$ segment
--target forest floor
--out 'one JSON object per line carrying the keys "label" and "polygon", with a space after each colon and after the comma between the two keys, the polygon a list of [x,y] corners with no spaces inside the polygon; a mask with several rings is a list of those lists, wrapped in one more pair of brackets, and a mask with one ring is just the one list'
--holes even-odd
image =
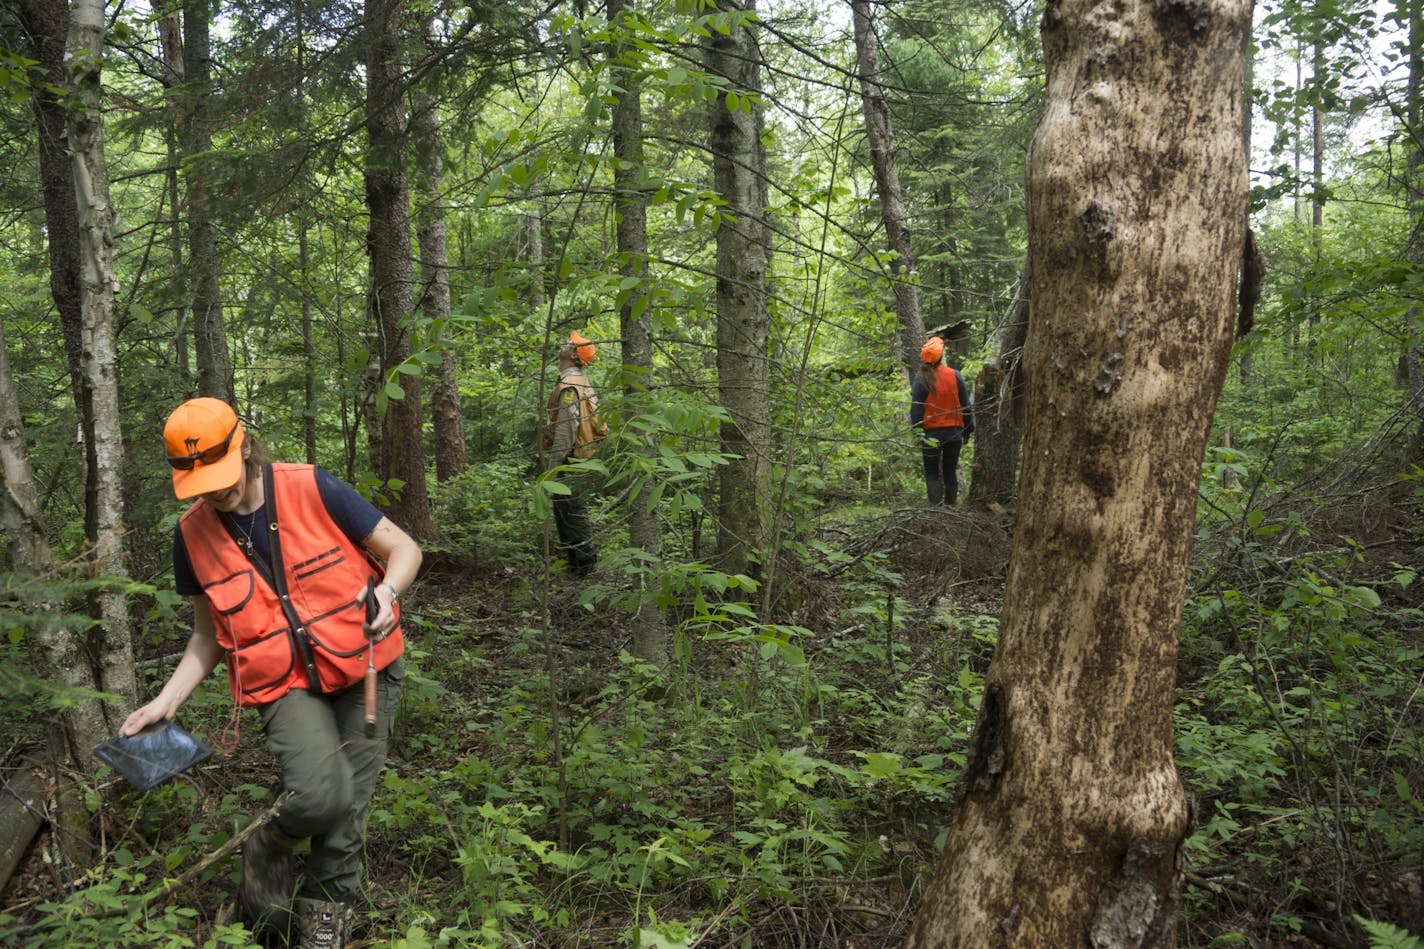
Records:
{"label": "forest floor", "polygon": [[[680,673],[669,681],[648,677],[623,656],[631,641],[627,612],[612,604],[627,583],[608,567],[577,588],[556,572],[542,584],[513,566],[434,554],[409,600],[412,673],[385,780],[373,803],[368,853],[369,895],[353,946],[524,946],[887,947],[901,944],[934,866],[974,708],[937,692],[937,685],[957,681],[967,694],[989,664],[1010,544],[1011,513],[905,507],[862,519],[824,520],[816,539],[827,554],[816,572],[789,578],[777,614],[811,634],[800,640],[688,637]],[[145,796],[110,781],[95,799],[97,825],[119,894],[150,891],[159,877],[182,874],[221,845],[271,798],[273,765],[251,711],[240,719],[240,742],[185,777]],[[1282,848],[1216,883],[1196,873],[1181,945],[1366,945],[1337,926],[1341,911],[1311,886],[1329,872],[1280,866]],[[195,875],[166,904],[189,914],[174,928],[199,946],[230,931],[239,859],[230,857]],[[51,858],[47,826],[0,898],[0,910],[22,926],[40,924],[79,881],[67,881]],[[1372,870],[1394,875],[1377,916],[1419,926],[1424,904],[1418,852]],[[185,708],[185,725],[219,745],[231,709],[217,675]],[[1378,542],[1372,563],[1424,570],[1418,545]],[[174,641],[150,644],[161,669],[171,668]],[[868,783],[863,772],[881,764],[895,772],[881,784]],[[1267,918],[1290,905],[1294,931]],[[1267,801],[1284,812],[1299,801]],[[1416,589],[1402,610],[1420,608]]]}

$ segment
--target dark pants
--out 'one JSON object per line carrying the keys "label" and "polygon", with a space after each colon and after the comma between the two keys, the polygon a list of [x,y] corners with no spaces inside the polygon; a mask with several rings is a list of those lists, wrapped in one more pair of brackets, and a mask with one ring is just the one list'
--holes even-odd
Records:
{"label": "dark pants", "polygon": [[561,551],[568,560],[570,573],[577,577],[585,577],[594,570],[597,560],[597,551],[593,537],[593,529],[588,513],[587,502],[572,479],[561,479],[570,489],[570,495],[556,495],[552,498],[554,518]]}
{"label": "dark pants", "polygon": [[933,505],[941,504],[952,506],[957,502],[958,488],[957,471],[958,459],[962,445],[962,427],[927,429],[923,431],[925,441],[922,445],[922,456],[929,503]]}
{"label": "dark pants", "polygon": [[401,695],[405,671],[402,657],[378,674],[377,721],[374,736],[367,737],[364,722],[364,688],[359,684],[338,694],[320,695],[297,689],[260,708],[268,746],[281,767],[283,789],[293,792],[277,819],[278,828],[293,838],[311,837],[311,851],[305,862],[300,895],[319,899],[350,902],[361,886],[365,821],[369,802],[385,760],[389,735]]}

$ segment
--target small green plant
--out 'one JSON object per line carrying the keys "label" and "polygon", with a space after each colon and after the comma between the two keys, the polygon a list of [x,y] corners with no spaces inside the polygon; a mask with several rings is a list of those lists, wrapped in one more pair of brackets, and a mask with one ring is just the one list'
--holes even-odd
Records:
{"label": "small green plant", "polygon": [[1355,920],[1366,932],[1370,939],[1370,949],[1424,949],[1424,940],[1388,922],[1373,920],[1356,915]]}

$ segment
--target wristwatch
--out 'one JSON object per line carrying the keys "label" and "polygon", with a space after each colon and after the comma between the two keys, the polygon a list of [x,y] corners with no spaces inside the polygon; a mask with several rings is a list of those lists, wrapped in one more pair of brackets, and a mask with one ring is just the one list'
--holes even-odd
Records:
{"label": "wristwatch", "polygon": [[391,604],[393,605],[397,603],[400,595],[396,588],[388,581],[383,581],[380,585],[388,588],[391,592]]}

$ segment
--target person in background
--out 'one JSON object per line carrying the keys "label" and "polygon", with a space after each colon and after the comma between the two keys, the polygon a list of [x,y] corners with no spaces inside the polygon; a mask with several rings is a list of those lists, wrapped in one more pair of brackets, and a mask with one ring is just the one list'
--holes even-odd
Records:
{"label": "person in background", "polygon": [[[148,725],[173,716],[220,660],[225,660],[236,706],[257,708],[288,799],[274,818],[245,841],[238,906],[257,932],[275,932],[306,949],[341,949],[350,937],[363,871],[364,823],[369,801],[386,757],[389,734],[405,677],[399,598],[415,580],[423,555],[415,541],[345,483],[315,465],[271,464],[226,401],[198,397],[179,406],[166,421],[164,440],[176,497],[194,500],[175,528],[173,556],[176,591],[191,598],[195,618],[185,652],[158,696],[129,715],[119,733],[132,736]],[[366,709],[364,682],[369,664],[376,668],[375,709]],[[298,878],[292,848],[308,837],[312,845]]]}
{"label": "person in background", "polygon": [[921,363],[912,381],[910,417],[912,426],[920,432],[924,473],[929,504],[953,506],[957,501],[958,489],[957,466],[962,444],[972,434],[974,425],[969,393],[963,378],[957,371],[943,363],[944,341],[935,335],[925,343],[920,353]]}
{"label": "person in background", "polygon": [[[598,420],[597,396],[583,369],[595,360],[596,346],[575,330],[559,351],[559,376],[548,402],[548,415],[541,439],[544,470],[549,470],[569,462],[594,457],[597,441],[607,435],[609,427]],[[596,568],[597,552],[586,500],[571,479],[560,473],[559,478],[569,489],[569,493],[552,495],[555,524],[561,551],[567,560],[570,573],[577,578],[587,577]]]}

